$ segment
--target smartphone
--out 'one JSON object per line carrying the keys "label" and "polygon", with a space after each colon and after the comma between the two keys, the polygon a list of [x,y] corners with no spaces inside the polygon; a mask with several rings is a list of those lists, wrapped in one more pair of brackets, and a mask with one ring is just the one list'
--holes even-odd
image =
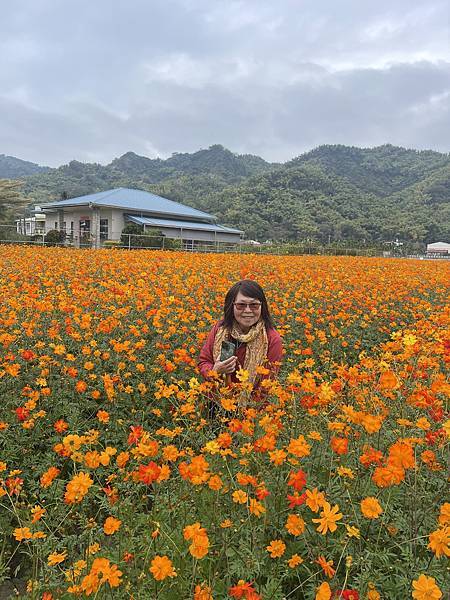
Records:
{"label": "smartphone", "polygon": [[234,343],[230,341],[225,340],[223,341],[222,341],[220,357],[220,361],[222,362],[228,359],[234,355],[235,351],[235,345]]}

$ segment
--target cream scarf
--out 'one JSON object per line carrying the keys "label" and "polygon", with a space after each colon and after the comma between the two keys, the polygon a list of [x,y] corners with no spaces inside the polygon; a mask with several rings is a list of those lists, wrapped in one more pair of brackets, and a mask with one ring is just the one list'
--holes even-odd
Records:
{"label": "cream scarf", "polygon": [[230,337],[228,330],[222,326],[218,328],[214,341],[213,352],[213,356],[215,361],[219,360],[221,349],[222,341],[227,340],[231,337],[240,342],[247,344],[245,358],[243,367],[249,374],[249,381],[254,383],[257,377],[256,370],[258,366],[263,366],[267,359],[268,343],[268,339],[265,325],[263,321],[259,320],[256,325],[252,326],[247,334],[242,333],[236,321],[234,321]]}

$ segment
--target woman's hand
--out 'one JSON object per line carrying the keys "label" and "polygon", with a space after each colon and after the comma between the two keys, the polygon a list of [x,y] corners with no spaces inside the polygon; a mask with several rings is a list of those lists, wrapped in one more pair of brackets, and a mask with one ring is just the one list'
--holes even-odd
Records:
{"label": "woman's hand", "polygon": [[233,373],[236,369],[237,357],[233,356],[228,359],[224,361],[216,361],[212,369],[219,374],[229,374]]}

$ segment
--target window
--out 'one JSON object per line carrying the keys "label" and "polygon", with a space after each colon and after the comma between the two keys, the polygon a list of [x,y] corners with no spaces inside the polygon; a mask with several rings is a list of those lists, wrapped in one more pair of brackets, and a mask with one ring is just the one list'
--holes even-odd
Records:
{"label": "window", "polygon": [[62,229],[65,233],[66,231],[66,222],[63,222],[63,226]]}
{"label": "window", "polygon": [[80,237],[89,237],[90,235],[90,229],[91,223],[89,219],[80,219],[79,226],[80,233]]}
{"label": "window", "polygon": [[54,229],[57,230],[58,230],[58,222],[54,222]]}
{"label": "window", "polygon": [[100,240],[104,240],[108,239],[108,219],[100,219]]}

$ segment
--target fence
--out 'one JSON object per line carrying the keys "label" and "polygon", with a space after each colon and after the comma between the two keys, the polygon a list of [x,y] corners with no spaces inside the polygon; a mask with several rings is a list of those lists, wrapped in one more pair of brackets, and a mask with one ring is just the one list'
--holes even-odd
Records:
{"label": "fence", "polygon": [[[295,244],[291,243],[279,244],[249,244],[244,240],[239,243],[232,243],[213,241],[200,241],[189,239],[170,239],[163,235],[135,234],[122,234],[120,241],[101,239],[98,243],[99,248],[116,248],[122,250],[135,250],[139,249],[158,250],[175,250],[210,253],[228,253],[272,255],[333,255],[356,256],[379,256],[416,259],[450,259],[450,255],[390,255],[381,249],[375,248],[354,248],[329,245],[325,246],[310,244]],[[64,234],[64,241],[58,241],[41,232],[36,232],[32,235],[19,233],[15,225],[0,225],[0,244],[16,244],[46,246],[58,246],[78,248],[95,248],[97,243],[94,237],[88,234],[80,237]]]}

